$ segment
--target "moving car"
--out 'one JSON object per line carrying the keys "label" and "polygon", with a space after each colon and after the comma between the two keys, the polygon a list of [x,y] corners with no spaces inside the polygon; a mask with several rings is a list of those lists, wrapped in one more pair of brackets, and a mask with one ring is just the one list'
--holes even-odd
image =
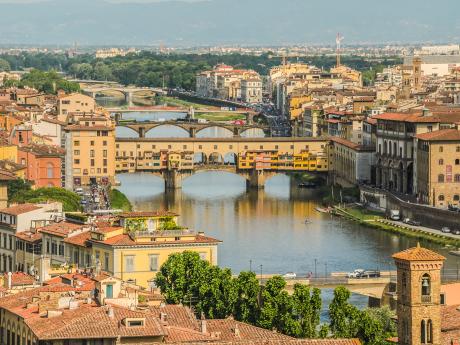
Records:
{"label": "moving car", "polygon": [[284,274],[283,277],[283,278],[288,279],[295,279],[297,276],[295,272],[288,272]]}
{"label": "moving car", "polygon": [[403,222],[406,224],[416,226],[420,226],[421,224],[420,222],[413,220],[412,220],[409,218],[405,218]]}
{"label": "moving car", "polygon": [[347,278],[360,278],[361,276],[365,271],[364,269],[356,269],[352,272],[347,273]]}
{"label": "moving car", "polygon": [[456,235],[460,235],[460,229],[454,229],[453,231],[452,229],[452,234]]}
{"label": "moving car", "polygon": [[390,219],[392,220],[399,221],[401,219],[400,212],[399,210],[391,210],[390,213]]}

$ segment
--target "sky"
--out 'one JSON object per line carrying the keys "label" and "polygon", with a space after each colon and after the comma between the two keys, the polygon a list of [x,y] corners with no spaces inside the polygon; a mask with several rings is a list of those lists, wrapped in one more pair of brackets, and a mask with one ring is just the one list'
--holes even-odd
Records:
{"label": "sky", "polygon": [[456,20],[460,9],[460,0],[388,0],[384,1],[368,0],[210,0],[16,0],[0,0],[0,12],[2,16],[2,33],[0,37],[0,44],[51,44],[62,45],[77,42],[81,45],[156,45],[163,44],[169,46],[231,45],[334,44],[336,33],[341,32],[345,38],[344,44],[369,43],[377,44],[388,43],[460,43],[460,21]]}

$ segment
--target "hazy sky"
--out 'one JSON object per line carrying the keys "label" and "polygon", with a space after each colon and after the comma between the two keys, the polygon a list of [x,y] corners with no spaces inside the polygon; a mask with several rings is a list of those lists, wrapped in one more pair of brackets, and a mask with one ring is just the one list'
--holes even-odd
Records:
{"label": "hazy sky", "polygon": [[0,10],[2,21],[0,44],[70,44],[77,42],[82,45],[189,45],[245,44],[249,45],[322,44],[334,44],[336,33],[341,32],[345,37],[344,44],[357,43],[413,43],[417,42],[438,43],[460,43],[460,22],[457,17],[460,12],[460,0],[387,0],[383,1],[367,0],[166,0],[0,0]]}

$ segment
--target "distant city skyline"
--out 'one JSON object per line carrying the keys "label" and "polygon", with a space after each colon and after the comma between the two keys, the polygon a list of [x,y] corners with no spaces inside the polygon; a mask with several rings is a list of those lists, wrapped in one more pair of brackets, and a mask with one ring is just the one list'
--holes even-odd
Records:
{"label": "distant city skyline", "polygon": [[435,5],[413,0],[404,1],[388,0],[384,6],[371,5],[365,0],[320,2],[304,0],[287,0],[281,3],[274,0],[81,0],[14,0],[0,0],[0,9],[3,15],[1,44],[70,44],[76,40],[81,45],[156,45],[163,44],[172,46],[221,45],[278,45],[301,44],[334,44],[336,32],[341,32],[345,37],[344,44],[364,44],[421,42],[432,43],[460,43],[460,26],[454,14],[460,10],[460,3],[453,0],[440,0]]}

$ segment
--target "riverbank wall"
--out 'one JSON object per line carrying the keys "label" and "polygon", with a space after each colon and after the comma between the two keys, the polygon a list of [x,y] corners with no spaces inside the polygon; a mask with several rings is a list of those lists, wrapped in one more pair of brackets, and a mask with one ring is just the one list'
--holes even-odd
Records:
{"label": "riverbank wall", "polygon": [[435,229],[440,229],[445,226],[455,229],[460,228],[460,213],[454,212],[433,207],[426,205],[416,204],[405,201],[390,193],[382,190],[373,189],[365,187],[360,187],[360,202],[372,208],[389,214],[391,210],[399,210],[402,218],[409,218],[421,222],[423,226],[429,227]]}

